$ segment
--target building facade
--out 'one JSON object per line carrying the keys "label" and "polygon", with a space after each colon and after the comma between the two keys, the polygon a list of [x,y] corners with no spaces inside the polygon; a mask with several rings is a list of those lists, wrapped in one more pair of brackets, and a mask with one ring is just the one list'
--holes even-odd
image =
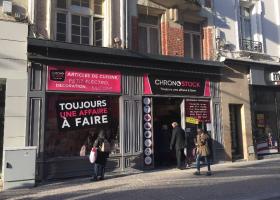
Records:
{"label": "building facade", "polygon": [[[238,1],[228,1],[228,5],[222,5],[214,0],[216,32],[216,40],[218,48],[218,59],[224,60],[239,77],[241,81],[234,81],[236,84],[227,84],[221,83],[221,90],[227,90],[230,86],[232,92],[230,96],[236,95],[240,100],[244,99],[244,105],[251,110],[251,116],[246,116],[247,120],[243,123],[252,123],[252,129],[246,129],[246,131],[253,132],[253,142],[250,136],[247,140],[254,143],[256,153],[260,156],[264,154],[279,153],[279,133],[278,128],[279,124],[278,119],[277,102],[277,73],[279,66],[280,48],[279,41],[280,37],[279,24],[279,1],[269,1],[265,0],[249,1],[242,0]],[[240,148],[232,139],[232,150]],[[236,131],[231,129],[232,136]],[[243,97],[246,90],[246,98]],[[242,87],[242,91],[238,90]],[[250,96],[250,101],[247,100]],[[239,140],[237,135],[236,140]]]}
{"label": "building facade", "polygon": [[[4,146],[38,146],[36,180],[43,180],[88,175],[92,172],[87,158],[79,155],[80,148],[104,129],[113,148],[107,166],[108,171],[114,172],[149,169],[160,167],[163,162],[163,152],[167,151],[172,121],[178,121],[187,134],[195,134],[196,128],[201,127],[211,135],[213,162],[232,161],[238,159],[250,160],[255,158],[258,142],[255,135],[257,126],[264,133],[266,125],[264,120],[271,110],[277,110],[278,101],[268,102],[270,111],[257,96],[262,88],[269,88],[277,101],[277,68],[279,61],[279,12],[273,8],[274,14],[265,11],[280,5],[277,1],[257,1],[230,0],[225,3],[214,0],[167,1],[167,0],[55,0],[38,1],[32,0],[25,4],[29,25],[29,37],[26,45],[28,56],[17,71],[22,72],[18,88],[25,87],[15,94],[8,93],[8,75],[2,79],[3,85],[1,106],[5,107],[4,142]],[[265,140],[273,149],[278,149],[279,134],[268,130],[272,138],[270,143]],[[10,114],[9,105],[14,105],[19,99],[23,106]],[[24,126],[14,127],[10,119],[17,120],[19,117]],[[28,36],[26,28],[26,35],[15,41],[20,42]],[[259,82],[260,75],[268,82]],[[9,127],[20,129],[10,131]],[[171,155],[170,164],[174,161]],[[273,80],[265,77],[274,77]],[[17,1],[12,1],[15,6]]]}
{"label": "building facade", "polygon": [[0,1],[0,24],[1,28],[0,35],[0,44],[1,48],[0,53],[0,109],[0,149],[1,177],[2,173],[3,148],[10,147],[20,147],[26,145],[26,123],[27,117],[26,113],[27,107],[27,85],[28,81],[27,68],[27,48],[28,24],[26,20],[28,15],[28,1],[16,1],[8,2]]}
{"label": "building facade", "polygon": [[[97,133],[102,129],[106,131],[114,149],[111,154],[108,164],[108,171],[130,171],[136,169],[148,169],[158,167],[162,164],[162,151],[168,149],[168,145],[162,146],[161,142],[170,136],[171,129],[170,125],[172,121],[178,121],[187,132],[194,133],[197,127],[202,127],[214,137],[213,154],[216,161],[226,161],[221,132],[221,105],[219,85],[221,75],[220,71],[225,66],[218,62],[210,61],[213,57],[213,29],[210,25],[212,19],[208,16],[207,7],[193,2],[180,2],[169,4],[154,1],[106,1],[47,1],[34,4],[35,10],[31,36],[28,47],[30,66],[29,71],[30,87],[28,91],[29,118],[28,123],[28,145],[38,146],[39,154],[37,159],[38,167],[38,179],[49,179],[85,175],[91,173],[90,165],[86,157],[79,157],[79,151],[91,132],[96,137]],[[73,106],[68,112],[62,105],[84,105],[91,101],[102,102],[103,115],[85,114],[86,117],[76,116],[85,110],[75,110]],[[162,127],[167,127],[168,135],[162,136]],[[63,77],[60,81],[57,76],[60,72]],[[175,5],[182,6],[182,9],[174,9]],[[90,110],[96,112],[97,107]]]}

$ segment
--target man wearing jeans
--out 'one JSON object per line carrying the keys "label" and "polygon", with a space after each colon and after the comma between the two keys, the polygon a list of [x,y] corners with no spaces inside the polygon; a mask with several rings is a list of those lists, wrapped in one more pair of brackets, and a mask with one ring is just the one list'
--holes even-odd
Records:
{"label": "man wearing jeans", "polygon": [[210,176],[211,175],[210,162],[208,157],[210,153],[210,151],[208,145],[209,136],[201,129],[197,129],[197,132],[196,143],[197,150],[196,154],[197,154],[196,158],[196,162],[197,170],[194,174],[196,175],[200,175],[200,162],[201,158],[203,158],[207,164],[208,170],[206,175]]}

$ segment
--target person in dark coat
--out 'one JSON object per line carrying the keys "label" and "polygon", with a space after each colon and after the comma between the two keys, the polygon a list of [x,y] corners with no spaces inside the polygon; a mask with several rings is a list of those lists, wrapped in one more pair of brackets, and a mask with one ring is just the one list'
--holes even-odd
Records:
{"label": "person in dark coat", "polygon": [[177,122],[173,122],[172,125],[173,129],[172,131],[172,135],[170,145],[170,150],[172,150],[175,144],[176,155],[177,163],[177,168],[179,169],[183,169],[182,166],[183,162],[182,164],[183,159],[185,144],[185,133],[183,129],[179,126]]}
{"label": "person in dark coat", "polygon": [[105,172],[105,168],[107,161],[108,156],[109,158],[109,152],[105,152],[101,151],[101,149],[102,145],[106,138],[105,137],[105,131],[102,129],[101,129],[96,140],[94,142],[93,147],[96,147],[97,149],[97,158],[94,164],[93,165],[93,178],[90,180],[95,181],[96,181],[98,177],[99,176],[100,176],[100,180],[103,180],[104,178]]}

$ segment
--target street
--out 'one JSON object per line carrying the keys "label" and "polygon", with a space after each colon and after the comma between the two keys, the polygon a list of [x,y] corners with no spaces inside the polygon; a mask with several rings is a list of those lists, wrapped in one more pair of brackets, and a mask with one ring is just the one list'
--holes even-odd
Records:
{"label": "street", "polygon": [[89,178],[71,179],[41,185],[31,189],[23,189],[1,192],[0,199],[12,199],[16,200],[29,199],[48,199],[52,200],[57,199],[77,200],[79,199],[110,200],[114,199],[127,200],[197,200],[280,200],[280,158],[273,158],[264,160],[218,164],[212,166],[213,176],[205,176],[206,167],[201,168],[202,175],[198,176],[193,175],[194,169],[179,170],[175,169],[157,170],[125,176],[107,176],[104,181],[90,182]]}

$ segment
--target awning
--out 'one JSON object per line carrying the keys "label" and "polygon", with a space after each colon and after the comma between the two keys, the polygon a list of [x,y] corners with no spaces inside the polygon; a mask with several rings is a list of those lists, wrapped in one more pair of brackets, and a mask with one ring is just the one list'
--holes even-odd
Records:
{"label": "awning", "polygon": [[38,62],[47,65],[64,65],[94,68],[102,66],[104,68],[126,70],[130,72],[141,72],[156,73],[163,72],[161,73],[172,72],[178,75],[185,74],[195,74],[205,76],[213,76],[217,77],[221,76],[221,68],[226,67],[223,63],[212,61],[196,60],[188,59],[184,57],[178,57],[157,55],[145,54],[141,54],[138,52],[127,50],[111,48],[93,47],[91,46],[60,42],[48,40],[29,38],[28,41],[28,57],[29,61]]}

